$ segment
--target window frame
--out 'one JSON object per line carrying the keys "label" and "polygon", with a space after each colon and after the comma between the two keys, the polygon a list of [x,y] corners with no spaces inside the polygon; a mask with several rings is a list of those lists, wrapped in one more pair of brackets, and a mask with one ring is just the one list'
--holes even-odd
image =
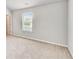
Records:
{"label": "window frame", "polygon": [[[24,32],[32,32],[32,27],[33,27],[33,12],[25,12],[25,13],[22,13],[22,31],[24,31]],[[24,20],[26,20],[24,19],[24,15],[27,19],[28,15],[30,13],[32,14],[32,16],[31,16],[31,23],[32,23],[31,27],[32,26],[31,29],[30,29],[30,27],[28,29],[25,28],[24,30]],[[26,13],[27,15],[25,15]],[[30,30],[29,29],[30,29]]]}

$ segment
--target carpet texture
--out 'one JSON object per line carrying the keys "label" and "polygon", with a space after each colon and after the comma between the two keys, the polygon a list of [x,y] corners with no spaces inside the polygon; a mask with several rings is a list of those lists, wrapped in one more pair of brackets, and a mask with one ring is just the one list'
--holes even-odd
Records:
{"label": "carpet texture", "polygon": [[56,45],[48,44],[35,41],[27,39],[25,39],[17,37],[11,36],[7,36],[6,43],[6,52],[7,50],[6,54],[6,58],[9,59],[72,59],[67,49],[68,48],[58,46]]}

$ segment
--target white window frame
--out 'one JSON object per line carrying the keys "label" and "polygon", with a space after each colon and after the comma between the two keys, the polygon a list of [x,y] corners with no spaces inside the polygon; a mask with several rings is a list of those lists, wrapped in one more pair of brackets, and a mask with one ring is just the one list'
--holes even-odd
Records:
{"label": "white window frame", "polygon": [[[24,22],[28,20],[25,20],[25,18],[29,18],[32,19],[30,21],[32,22],[33,20],[33,13],[31,12],[26,12],[22,14],[22,31],[32,32],[32,23],[31,25],[30,27],[24,25]],[[30,13],[32,14],[32,17],[27,15]],[[30,17],[31,17],[32,18],[30,18]],[[27,27],[28,27],[28,28],[27,29]]]}

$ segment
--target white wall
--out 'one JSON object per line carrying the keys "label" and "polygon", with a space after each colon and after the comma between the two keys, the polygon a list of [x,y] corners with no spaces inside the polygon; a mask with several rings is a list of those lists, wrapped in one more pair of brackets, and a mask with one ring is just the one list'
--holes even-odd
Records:
{"label": "white wall", "polygon": [[[32,37],[40,40],[48,41],[54,43],[65,45],[67,45],[67,1],[61,1],[63,2],[59,2],[43,6],[36,7],[32,8],[26,9],[17,10],[13,11],[13,34],[16,35],[28,37]],[[29,11],[33,12],[34,16],[33,17],[33,32],[32,33],[28,32],[23,32],[21,27],[22,25],[21,26],[22,13],[26,12],[30,12]]]}
{"label": "white wall", "polygon": [[68,48],[72,56],[73,56],[73,2],[74,1],[70,0],[68,2]]}
{"label": "white wall", "polygon": [[7,7],[6,9],[6,15],[11,15],[11,9],[10,11]]}

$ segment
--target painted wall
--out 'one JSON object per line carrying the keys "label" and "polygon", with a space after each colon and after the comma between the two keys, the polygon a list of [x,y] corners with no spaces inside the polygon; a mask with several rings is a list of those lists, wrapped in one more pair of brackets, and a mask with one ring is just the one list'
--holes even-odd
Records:
{"label": "painted wall", "polygon": [[[29,37],[35,38],[39,40],[49,41],[49,42],[65,45],[67,45],[67,1],[61,1],[63,2],[59,2],[47,5],[36,7],[31,8],[27,9],[25,9],[17,10],[13,11],[13,34],[16,35],[20,36]],[[21,28],[22,24],[21,26],[22,17],[22,13],[26,12],[30,12],[28,11],[33,12],[33,32],[23,32],[22,30],[22,26]]]}
{"label": "painted wall", "polygon": [[6,15],[11,15],[11,11],[7,8],[6,9]]}
{"label": "painted wall", "polygon": [[73,0],[69,0],[68,3],[68,48],[72,56],[73,56]]}

